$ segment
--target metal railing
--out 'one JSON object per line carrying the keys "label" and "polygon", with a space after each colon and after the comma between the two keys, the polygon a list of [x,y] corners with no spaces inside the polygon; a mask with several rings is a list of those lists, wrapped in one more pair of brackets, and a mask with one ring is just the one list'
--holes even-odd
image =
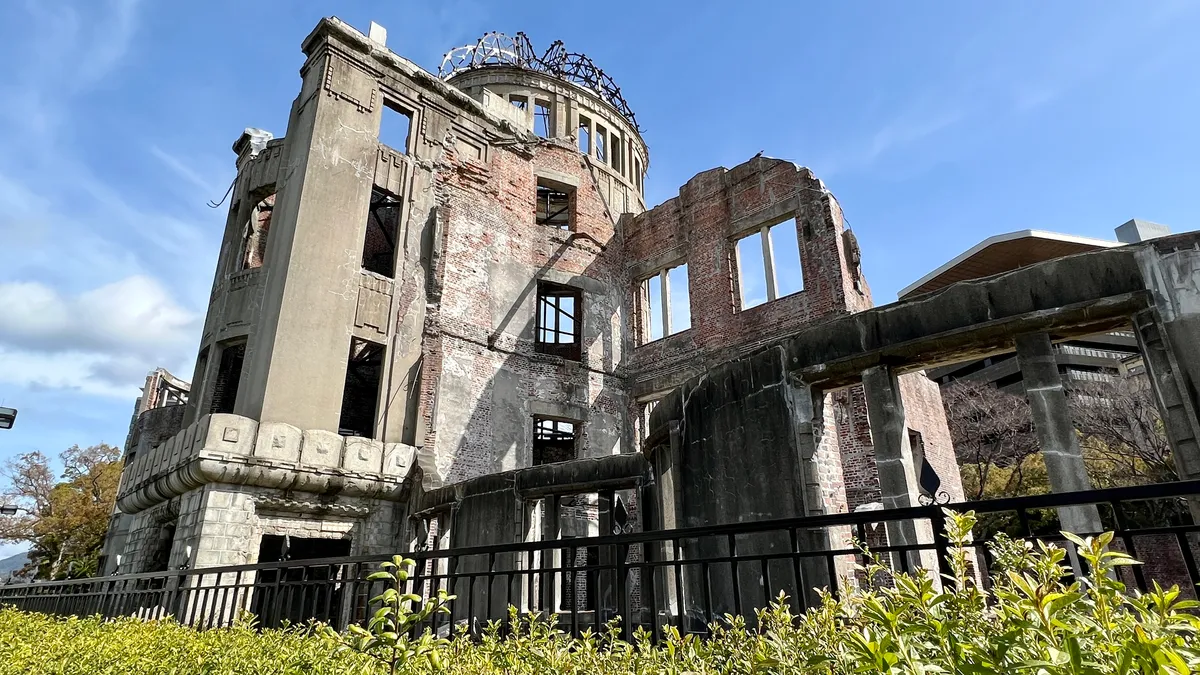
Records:
{"label": "metal railing", "polygon": [[[1123,570],[1125,583],[1145,590],[1153,580],[1165,585],[1178,584],[1195,598],[1200,531],[1190,512],[1193,500],[1200,501],[1200,480],[1156,485],[799,518],[576,539],[412,552],[407,556],[417,560],[407,590],[428,598],[442,588],[457,595],[449,615],[436,616],[432,628],[446,634],[456,624],[478,632],[488,621],[505,619],[510,605],[522,613],[558,614],[560,626],[576,634],[620,616],[624,631],[641,625],[658,637],[668,624],[683,632],[704,633],[711,622],[727,613],[753,618],[753,610],[767,605],[782,590],[797,611],[817,600],[816,587],[837,593],[864,580],[854,566],[863,560],[855,541],[866,542],[877,556],[899,572],[921,567],[946,572],[950,542],[944,537],[945,510],[976,512],[975,563],[985,583],[991,562],[984,542],[998,529],[1013,535],[1059,542],[1057,509],[1093,509],[1104,529],[1117,533],[1113,544],[1148,563]],[[56,614],[161,617],[169,615],[186,624],[199,627],[229,626],[243,612],[253,613],[264,628],[316,619],[340,628],[369,618],[369,599],[383,590],[382,582],[365,580],[388,555],[290,561],[0,586],[0,605]]]}

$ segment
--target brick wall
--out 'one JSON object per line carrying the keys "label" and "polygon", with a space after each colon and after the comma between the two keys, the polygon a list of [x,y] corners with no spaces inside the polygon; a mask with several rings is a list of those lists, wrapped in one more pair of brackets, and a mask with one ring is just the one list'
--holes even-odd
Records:
{"label": "brick wall", "polygon": [[[575,148],[549,140],[530,145],[494,149],[486,163],[462,158],[449,147],[438,162],[435,188],[438,193],[441,255],[434,270],[431,295],[439,300],[426,315],[422,398],[427,430],[425,448],[436,448],[438,467],[449,482],[530,465],[534,402],[557,405],[577,416],[578,457],[610,454],[627,444],[625,385],[618,371],[626,352],[622,295],[626,279],[613,219],[586,163]],[[579,362],[535,352],[534,319],[539,278],[582,288],[583,356]],[[535,224],[537,172],[575,183],[570,232]]]}
{"label": "brick wall", "polygon": [[[809,170],[781,160],[757,157],[730,170],[719,168],[700,173],[681,188],[679,195],[642,214],[622,219],[624,247],[631,278],[627,296],[633,335],[644,335],[647,309],[640,295],[640,281],[661,269],[684,263],[688,264],[691,329],[633,348],[630,388],[635,397],[654,397],[719,363],[827,318],[872,307],[870,290],[859,263],[856,239],[846,231],[840,205]],[[879,499],[878,479],[861,385],[828,395],[825,409],[827,434],[819,464],[826,510],[840,511]],[[737,240],[766,225],[796,228],[804,290],[742,311],[735,251]],[[922,433],[930,459],[951,496],[962,495],[937,386],[917,374],[900,378],[910,427]]]}

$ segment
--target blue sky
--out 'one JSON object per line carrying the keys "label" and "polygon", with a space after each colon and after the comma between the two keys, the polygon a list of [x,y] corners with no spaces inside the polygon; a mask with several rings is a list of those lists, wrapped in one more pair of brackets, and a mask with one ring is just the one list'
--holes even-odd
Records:
{"label": "blue sky", "polygon": [[446,2],[155,2],[151,0],[8,0],[0,7],[0,280],[0,403],[21,409],[17,427],[0,434],[0,460],[35,448],[54,454],[73,443],[123,442],[140,380],[156,364],[190,376],[225,211],[204,206],[223,194],[234,174],[231,144],[246,125],[284,134],[289,107],[299,88],[300,43],[322,15],[335,14],[364,30],[372,19],[388,27],[390,48],[432,70],[446,50],[490,30],[525,31],[539,48],[561,38],[570,49],[587,53],[617,80],[642,124],[651,154],[647,201],[658,204],[700,170],[737,164],[762,151],[812,168],[838,196],[862,246],[865,272],[879,304],[894,299],[897,290],[989,235],[1031,227],[1111,239],[1112,228],[1134,216],[1188,230],[1199,227],[1200,141],[1200,4],[1185,2],[756,2],[554,3],[453,0]]}

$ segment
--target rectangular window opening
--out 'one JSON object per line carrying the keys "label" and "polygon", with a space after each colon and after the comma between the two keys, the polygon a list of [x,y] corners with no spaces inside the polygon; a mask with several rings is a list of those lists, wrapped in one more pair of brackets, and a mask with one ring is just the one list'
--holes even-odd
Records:
{"label": "rectangular window opening", "polygon": [[572,191],[565,186],[539,177],[537,181],[536,198],[537,203],[535,221],[539,225],[543,225],[565,230],[570,229],[572,218],[571,214],[573,197]]}
{"label": "rectangular window opening", "polygon": [[521,110],[527,110],[528,106],[528,97],[517,95],[510,95],[509,100],[511,104]]}
{"label": "rectangular window opening", "polygon": [[690,304],[688,270],[686,263],[668,270],[668,295],[667,302],[670,321],[670,330],[668,334],[672,334],[690,329]]}
{"label": "rectangular window opening", "polygon": [[579,118],[578,137],[579,150],[584,154],[589,154],[591,145],[591,122],[589,118],[581,115]]}
{"label": "rectangular window opening", "polygon": [[263,265],[275,199],[275,194],[270,194],[256,203],[243,228],[238,260],[238,271],[257,268]]}
{"label": "rectangular window opening", "polygon": [[549,102],[537,100],[534,107],[534,130],[536,135],[543,138],[549,138],[553,136],[553,129],[551,111]]}
{"label": "rectangular window opening", "polygon": [[748,309],[803,290],[803,273],[796,221],[791,219],[774,225],[761,227],[757,232],[736,241],[736,263],[741,291],[741,309]]}
{"label": "rectangular window opening", "polygon": [[408,154],[412,123],[413,113],[402,108],[393,102],[385,99],[382,113],[379,137],[379,141],[393,150],[401,154]]}
{"label": "rectangular window opening", "polygon": [[624,147],[619,135],[614,132],[610,135],[611,147],[611,167],[619,174],[624,174]]}
{"label": "rectangular window opening", "polygon": [[356,436],[375,438],[375,422],[383,367],[384,345],[352,337],[347,365],[339,426],[339,433],[344,436]]}
{"label": "rectangular window opening", "polygon": [[664,337],[663,314],[662,281],[661,275],[656,275],[647,279],[643,283],[643,292],[646,298],[644,305],[647,309],[649,320],[644,323],[647,336],[646,341],[653,341]]}
{"label": "rectangular window opening", "polygon": [[213,385],[213,391],[209,413],[233,414],[245,355],[245,342],[226,345],[222,348],[216,376]]}
{"label": "rectangular window opening", "polygon": [[533,466],[573,460],[576,458],[576,423],[572,422],[547,418],[534,418],[533,453]]}
{"label": "rectangular window opening", "polygon": [[399,198],[386,191],[375,187],[372,191],[362,255],[362,268],[389,278],[394,278],[395,262],[397,251],[397,240],[402,209],[402,204]]}
{"label": "rectangular window opening", "polygon": [[576,288],[545,282],[539,282],[538,287],[535,335],[535,348],[538,353],[550,354],[573,360],[581,360],[581,291]]}
{"label": "rectangular window opening", "polygon": [[605,127],[597,123],[595,135],[595,147],[596,159],[602,162],[607,162],[607,133]]}
{"label": "rectangular window opening", "polygon": [[643,322],[644,342],[649,342],[690,329],[690,302],[687,263],[664,269],[657,274],[642,281],[643,307],[647,314]]}
{"label": "rectangular window opening", "polygon": [[640,427],[640,440],[644,441],[649,435],[650,426],[652,413],[660,401],[656,399],[641,404]]}
{"label": "rectangular window opening", "polygon": [[640,160],[635,157],[633,161],[634,171],[633,180],[640,194],[643,192],[642,171]]}
{"label": "rectangular window opening", "polygon": [[741,293],[742,309],[748,309],[765,303],[768,299],[764,262],[762,250],[762,239],[759,231],[738,241],[736,247],[737,263]]}
{"label": "rectangular window opening", "polygon": [[777,297],[782,297],[803,291],[803,278],[797,229],[795,220],[788,220],[770,228],[768,232],[771,239],[771,249],[773,254],[775,274],[777,285]]}

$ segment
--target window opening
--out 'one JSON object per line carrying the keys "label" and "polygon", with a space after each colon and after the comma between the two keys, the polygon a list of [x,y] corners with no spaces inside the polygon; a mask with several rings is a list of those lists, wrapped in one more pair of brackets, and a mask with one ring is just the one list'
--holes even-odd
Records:
{"label": "window opening", "polygon": [[573,460],[576,456],[576,424],[572,422],[545,418],[534,418],[533,454],[533,466]]}
{"label": "window opening", "polygon": [[642,404],[641,409],[641,421],[640,440],[644,441],[649,435],[651,419],[652,414],[660,401],[657,399]]}
{"label": "window opening", "polygon": [[794,220],[788,220],[768,229],[774,262],[775,275],[777,286],[777,297],[784,297],[803,290],[803,280],[796,224]]}
{"label": "window opening", "polygon": [[536,100],[534,108],[534,130],[536,135],[545,138],[549,138],[553,136],[553,127],[551,121],[551,110],[547,101]]}
{"label": "window opening", "polygon": [[233,414],[235,406],[238,388],[245,355],[245,342],[227,345],[222,349],[217,373],[213,386],[213,393],[210,406],[210,413]]}
{"label": "window opening", "polygon": [[539,282],[538,286],[535,348],[537,352],[556,355],[573,360],[581,360],[581,324],[579,320],[581,304],[581,293],[579,289],[547,282]]}
{"label": "window opening", "polygon": [[395,263],[397,248],[397,238],[402,209],[402,203],[399,198],[375,186],[372,190],[362,254],[362,268],[389,278],[394,278]]}
{"label": "window opening", "polygon": [[379,344],[352,337],[346,372],[339,426],[339,433],[345,436],[357,436],[374,438],[375,430],[375,421],[383,364],[384,346]]}
{"label": "window opening", "polygon": [[570,228],[571,220],[571,204],[572,196],[570,192],[564,190],[557,184],[551,185],[550,181],[538,177],[536,192],[537,205],[535,222],[539,225],[544,225],[566,230]]}
{"label": "window opening", "polygon": [[647,319],[644,323],[645,343],[689,329],[690,325],[690,303],[687,265],[685,264],[663,269],[657,274],[642,281],[643,305],[647,314]]}
{"label": "window opening", "polygon": [[509,98],[511,104],[521,110],[527,110],[528,104],[528,100],[526,96],[512,95]]}
{"label": "window opening", "polygon": [[261,267],[263,264],[275,199],[275,195],[271,194],[258,202],[253,209],[243,228],[238,263],[238,271]]}
{"label": "window opening", "polygon": [[747,309],[803,290],[803,274],[795,222],[794,218],[772,226],[765,226],[756,232],[737,241],[736,256],[741,292],[741,309]]}
{"label": "window opening", "polygon": [[611,164],[613,169],[619,174],[624,174],[624,148],[621,138],[616,132],[612,132],[610,136],[611,148]]}
{"label": "window opening", "polygon": [[742,309],[746,309],[760,305],[768,301],[768,296],[762,250],[762,236],[757,232],[737,242],[737,260],[742,300]]}
{"label": "window opening", "polygon": [[209,347],[205,347],[200,352],[194,372],[193,382],[200,383],[190,394],[194,395],[197,402],[202,401],[203,392],[202,387],[203,383],[207,381],[207,374]]}
{"label": "window opening", "polygon": [[400,154],[408,154],[413,114],[409,111],[402,109],[394,103],[385,99],[382,113],[379,137],[379,141]]}
{"label": "window opening", "polygon": [[581,115],[579,119],[578,137],[579,149],[584,155],[589,154],[591,143],[591,122],[589,118]]}
{"label": "window opening", "polygon": [[633,180],[640,194],[643,192],[642,172],[640,161],[639,159],[635,158],[633,159],[634,173]]}
{"label": "window opening", "polygon": [[647,298],[646,303],[648,311],[648,319],[646,327],[647,333],[646,341],[653,341],[664,337],[663,306],[663,296],[662,292],[663,282],[662,274],[645,279],[643,292]]}
{"label": "window opening", "polygon": [[602,125],[596,124],[595,140],[596,158],[602,162],[607,162],[607,145],[606,141],[607,133],[605,129]]}

